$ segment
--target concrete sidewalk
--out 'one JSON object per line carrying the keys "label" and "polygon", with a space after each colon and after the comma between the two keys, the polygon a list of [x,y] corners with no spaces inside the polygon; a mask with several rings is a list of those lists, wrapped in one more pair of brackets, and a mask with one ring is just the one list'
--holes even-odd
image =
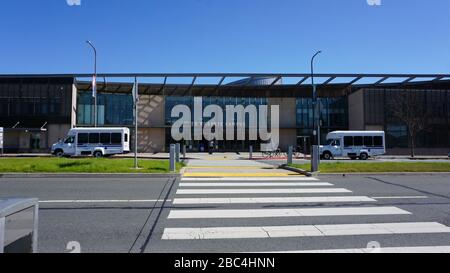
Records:
{"label": "concrete sidewalk", "polygon": [[241,155],[235,154],[228,153],[224,154],[215,154],[211,155],[207,154],[197,154],[196,158],[187,161],[187,167],[185,167],[184,177],[278,177],[301,176],[299,174],[289,171],[277,168],[276,166],[257,161],[249,160]]}
{"label": "concrete sidewalk", "polygon": [[[450,159],[449,157],[444,155],[440,156],[433,155],[427,156],[418,156],[412,160],[409,156],[385,155],[383,156],[379,156],[371,160],[382,161],[429,161],[437,160],[441,161],[444,160],[449,161]],[[250,159],[250,154],[247,152],[238,153],[232,152],[226,153],[214,153],[212,156],[207,153],[187,153],[187,159],[203,159],[211,157],[219,159],[221,158],[228,159]],[[15,158],[26,157],[30,158],[37,157],[52,157],[51,153],[17,153],[13,154],[9,153],[7,154],[3,154],[3,157],[10,158]],[[149,159],[169,159],[169,153],[160,152],[162,153],[138,153],[138,158]],[[261,152],[253,152],[253,160],[277,160],[281,161],[286,160],[286,156],[281,156],[277,158],[268,158],[263,156]],[[134,158],[134,153],[115,155],[114,158]],[[346,158],[338,158],[339,161],[350,161],[350,159]],[[303,155],[298,158],[294,158],[297,160],[305,160],[304,156]],[[306,160],[310,160],[310,156],[307,154]]]}

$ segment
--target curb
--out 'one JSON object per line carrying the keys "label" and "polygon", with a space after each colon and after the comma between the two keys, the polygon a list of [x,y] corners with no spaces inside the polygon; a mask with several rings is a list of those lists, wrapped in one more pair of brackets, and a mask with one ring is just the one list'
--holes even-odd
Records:
{"label": "curb", "polygon": [[342,175],[348,176],[352,176],[350,175],[357,176],[361,176],[380,175],[398,175],[396,176],[405,175],[450,175],[450,172],[385,172],[379,173],[375,172],[373,173],[323,173],[320,175],[325,176],[344,176]]}
{"label": "curb", "polygon": [[114,173],[109,174],[93,173],[3,173],[5,174],[0,174],[0,178],[47,178],[45,177],[52,178],[179,178],[182,174],[160,174],[156,173],[152,174],[151,173],[147,174],[135,173],[137,174],[131,173],[118,173],[114,174]]}
{"label": "curb", "polygon": [[308,177],[311,177],[319,175],[316,173],[312,173],[305,170],[296,168],[286,165],[288,164],[283,164],[278,167],[278,168],[294,172],[299,173]]}

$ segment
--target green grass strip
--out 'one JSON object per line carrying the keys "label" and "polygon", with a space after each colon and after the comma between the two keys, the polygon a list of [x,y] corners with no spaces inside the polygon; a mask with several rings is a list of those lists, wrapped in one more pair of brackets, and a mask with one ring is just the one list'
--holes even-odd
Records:
{"label": "green grass strip", "polygon": [[[384,162],[356,163],[338,162],[336,163],[321,163],[320,168],[320,173],[379,173],[402,172],[450,172],[450,163],[428,162]],[[311,170],[310,164],[294,164],[291,166],[298,168],[306,170]]]}
{"label": "green grass strip", "polygon": [[[113,159],[101,158],[103,159],[87,158],[74,159],[68,158],[0,158],[0,173],[169,173],[169,160],[153,160],[139,159],[139,170],[134,169],[134,159]],[[177,165],[177,172],[185,165],[182,162]]]}

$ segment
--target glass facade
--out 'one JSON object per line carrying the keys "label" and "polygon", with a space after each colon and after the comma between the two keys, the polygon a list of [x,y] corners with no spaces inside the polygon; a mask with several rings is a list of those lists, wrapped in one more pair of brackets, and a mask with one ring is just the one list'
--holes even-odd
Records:
{"label": "glass facade", "polygon": [[[323,141],[325,141],[327,133],[336,130],[348,130],[348,104],[346,96],[336,98],[320,98],[321,108],[321,113],[322,135]],[[297,143],[298,146],[304,147],[305,137],[311,138],[313,129],[313,107],[311,98],[296,98],[296,105],[296,120],[297,134],[301,143]],[[203,97],[203,107],[213,104],[218,105],[225,109],[226,105],[243,105],[244,107],[250,105],[268,105],[268,98],[247,98],[225,97]],[[193,112],[194,97],[166,97],[166,126],[169,127],[179,118],[171,118],[171,112],[172,108],[177,105],[182,104],[189,106]],[[247,150],[251,144],[257,151],[260,147],[260,141],[218,141],[216,148],[224,151]],[[208,142],[204,141],[193,141],[186,143],[191,150],[200,151],[206,151]],[[166,146],[173,142],[170,129],[166,129]],[[204,118],[203,122],[207,122],[210,118]],[[246,118],[246,124],[248,124],[248,115]],[[280,111],[284,111],[281,107]]]}
{"label": "glass facade", "polygon": [[[400,92],[413,92],[419,96],[419,107],[424,109],[423,113],[417,116],[426,119],[426,128],[416,136],[416,147],[446,150],[450,147],[450,93],[447,80],[442,83],[414,83],[414,87],[409,85],[376,86],[363,90],[362,98],[357,96],[358,111],[362,111],[361,120],[356,120],[358,129],[386,130],[387,148],[397,148],[406,149],[410,146],[407,125],[391,113],[390,109],[394,96]],[[17,124],[17,128],[38,129],[45,125],[57,124],[72,125],[72,93],[76,84],[73,78],[12,78],[0,78],[0,127],[10,128]],[[291,122],[285,122],[286,128],[282,128],[281,141],[293,141],[296,133],[298,141],[297,145],[309,148],[313,131],[313,106],[311,98],[303,98],[303,93],[293,92],[290,98],[289,109],[279,109],[293,116]],[[131,94],[105,93],[98,93],[98,125],[103,126],[118,126],[131,127],[133,123],[133,100]],[[333,130],[349,130],[349,109],[348,96],[320,98],[321,143],[324,143],[327,133]],[[193,108],[194,96],[164,96],[165,112],[160,108],[154,112],[140,113],[151,115],[153,120],[158,120],[154,130],[162,134],[165,129],[165,146],[173,142],[170,133],[170,127],[177,118],[171,118],[170,113],[174,105],[183,104]],[[203,97],[203,106],[214,104],[225,109],[225,105],[267,105],[272,97],[276,97],[278,90],[271,90],[267,93],[261,88],[252,89],[249,85],[246,90],[247,97],[260,91],[269,97],[264,98],[240,97]],[[83,88],[81,83],[77,96],[76,126],[93,126],[93,100],[89,86]],[[251,144],[257,150],[261,144],[256,141],[219,141],[216,148],[223,151],[247,150]],[[46,148],[49,136],[43,133],[30,136],[30,149]],[[193,141],[188,144],[192,151],[207,150],[208,145],[207,141]],[[110,93],[121,89],[111,85]],[[21,148],[17,140],[10,147]],[[155,88],[149,88],[148,95],[153,94]],[[207,94],[208,90],[206,89],[198,93]],[[333,93],[331,88],[329,94],[345,94],[343,93]],[[147,122],[151,128],[155,123]],[[205,123],[210,118],[204,118]],[[183,93],[177,91],[172,94]],[[248,116],[245,123],[248,124]],[[293,103],[295,99],[295,109]]]}
{"label": "glass facade", "polygon": [[[97,101],[97,107],[98,125],[115,126],[129,126],[133,125],[133,100],[131,95],[125,94],[98,94]],[[78,107],[77,112],[77,124],[82,126],[93,125],[94,117],[93,109],[94,100],[91,92],[79,92],[77,100]]]}
{"label": "glass facade", "polygon": [[[245,107],[249,105],[255,105],[257,108],[261,105],[267,105],[267,99],[265,98],[217,97],[202,97],[203,108],[209,105],[218,105],[225,111],[227,105],[242,105]],[[177,105],[187,105],[191,110],[193,123],[194,114],[194,97],[189,96],[185,97],[172,96],[165,98],[165,122],[166,126],[169,127],[179,118],[171,118],[171,110]],[[251,144],[255,149],[259,149],[260,145],[260,141],[252,141],[247,140],[243,141],[216,141],[214,149],[221,151],[227,151],[248,150]],[[201,141],[187,141],[183,143],[186,144],[189,151],[207,151],[209,146],[208,141],[205,140]],[[174,142],[171,135],[171,129],[167,128],[166,131],[166,146],[167,146]],[[246,115],[246,127],[247,125],[246,139],[248,139],[248,115]],[[208,121],[211,119],[203,117],[203,123]],[[225,113],[223,118],[226,118]]]}
{"label": "glass facade", "polygon": [[376,90],[364,90],[365,120],[365,125],[379,125],[385,129],[387,141],[387,148],[408,148],[410,144],[407,125],[392,113],[392,109],[396,107],[402,107],[396,104],[398,95],[405,96],[410,93],[416,98],[413,100],[406,100],[405,104],[409,104],[420,110],[411,112],[417,114],[416,118],[423,119],[425,123],[425,129],[418,133],[416,137],[416,148],[446,148],[450,147],[450,91],[446,90],[412,90],[390,89],[380,89]]}
{"label": "glass facade", "polygon": [[[219,105],[224,111],[227,105],[234,105],[232,106],[241,105],[245,107],[249,105],[255,105],[258,109],[258,106],[263,105],[267,105],[267,98],[247,98],[225,97],[202,97],[203,109],[209,105]],[[171,118],[171,111],[174,106],[182,104],[186,105],[190,108],[193,113],[194,97],[189,96],[185,97],[171,96],[173,97],[166,97],[165,102],[166,122],[165,122],[167,126],[171,126],[178,118]],[[203,118],[203,122],[207,122],[210,118]],[[246,124],[248,124],[248,118],[247,116]],[[193,119],[193,114],[191,118]]]}
{"label": "glass facade", "polygon": [[[71,79],[59,79],[51,80],[50,79],[4,79],[0,80],[0,115],[4,121],[9,119],[13,122],[20,121],[23,126],[42,126],[42,122],[70,122],[71,98],[70,94],[72,89],[72,84]],[[5,127],[10,124],[4,124]]]}
{"label": "glass facade", "polygon": [[[329,132],[337,130],[348,130],[348,102],[347,97],[339,97],[337,98],[319,98],[321,112],[320,116],[321,128],[321,141],[323,144],[326,140],[326,136]],[[297,98],[296,103],[297,123],[298,137],[312,137],[314,124],[313,115],[313,98]]]}
{"label": "glass facade", "polygon": [[73,78],[0,78],[0,127],[5,127],[5,137],[4,144],[5,152],[46,152],[49,147],[59,136],[51,127],[54,124],[70,126],[71,121]]}
{"label": "glass facade", "polygon": [[[427,128],[418,134],[416,148],[442,148],[450,147],[450,91],[428,90],[416,90],[423,96],[420,100],[427,112]],[[390,113],[388,105],[394,93],[402,90],[380,89],[366,89],[364,95],[364,126],[379,126],[386,131],[387,143],[387,148],[409,148],[408,128]],[[131,95],[123,94],[98,94],[98,124],[108,126],[133,126],[133,104]],[[349,130],[348,96],[340,97],[320,98],[321,143],[325,143],[327,134],[334,130]],[[313,104],[311,98],[296,98],[296,128],[298,141],[297,145],[301,147],[310,145],[313,132]],[[174,106],[181,104],[189,106],[193,114],[194,96],[166,96],[164,121],[165,127],[165,145],[168,146],[175,141],[171,137],[171,126],[178,118],[171,118],[171,111]],[[245,106],[252,105],[268,105],[269,98],[215,97],[202,97],[203,107],[213,104],[218,105],[225,110],[226,105],[241,105]],[[90,92],[78,92],[78,108],[77,119],[78,125],[93,125],[93,99]],[[215,145],[217,150],[224,151],[248,150],[250,144],[257,150],[260,146],[259,141],[217,141]],[[208,151],[208,141],[191,141],[186,143],[190,151]],[[57,97],[53,103],[51,99],[44,105],[40,105],[42,111],[50,112],[57,108]],[[21,109],[28,108],[37,111],[34,104],[21,103]],[[203,122],[207,122],[210,118],[204,118]],[[248,115],[245,122],[248,124]],[[248,140],[248,131],[246,136]]]}

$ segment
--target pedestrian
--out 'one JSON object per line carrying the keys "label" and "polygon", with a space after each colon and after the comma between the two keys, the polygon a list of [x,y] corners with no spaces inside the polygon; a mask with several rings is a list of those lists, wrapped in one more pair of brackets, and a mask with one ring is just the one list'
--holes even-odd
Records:
{"label": "pedestrian", "polygon": [[214,145],[215,147],[214,142],[215,141],[210,141],[209,144],[209,154],[212,155],[214,151]]}

